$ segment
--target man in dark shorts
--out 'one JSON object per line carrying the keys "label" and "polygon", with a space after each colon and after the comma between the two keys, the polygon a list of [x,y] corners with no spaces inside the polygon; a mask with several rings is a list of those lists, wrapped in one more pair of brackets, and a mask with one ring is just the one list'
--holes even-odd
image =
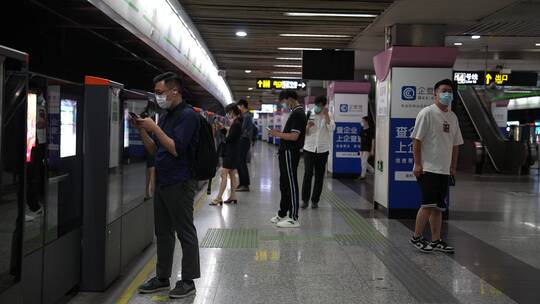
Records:
{"label": "man in dark shorts", "polygon": [[[421,110],[416,119],[414,130],[411,136],[413,140],[414,166],[413,172],[416,177],[422,193],[421,207],[417,214],[414,236],[409,241],[420,251],[429,253],[435,250],[449,253],[454,252],[454,248],[450,246],[441,239],[442,212],[446,210],[446,201],[449,184],[449,177],[455,175],[458,155],[458,147],[463,141],[457,117],[451,110],[451,103],[453,99],[453,84],[451,80],[445,79],[435,84],[435,103]],[[430,224],[432,239],[429,243],[422,235],[428,220]]]}
{"label": "man in dark shorts", "polygon": [[285,124],[283,131],[277,130],[269,130],[269,136],[280,138],[279,155],[280,183],[281,199],[279,213],[270,220],[279,228],[297,228],[301,226],[298,220],[299,198],[299,191],[297,173],[300,157],[300,150],[304,144],[305,133],[307,120],[304,108],[299,104],[296,91],[291,90],[283,90],[279,96],[279,100],[282,104],[284,109],[291,108],[291,112]]}

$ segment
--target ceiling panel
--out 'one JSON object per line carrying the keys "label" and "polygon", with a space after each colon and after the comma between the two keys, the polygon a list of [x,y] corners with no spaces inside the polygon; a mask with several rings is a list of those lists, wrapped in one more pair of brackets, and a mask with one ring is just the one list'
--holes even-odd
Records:
{"label": "ceiling panel", "polygon": [[[211,53],[216,60],[219,68],[226,71],[226,77],[235,99],[250,97],[250,100],[262,100],[268,103],[275,100],[276,92],[259,90],[255,89],[256,79],[274,76],[298,77],[298,74],[286,74],[274,72],[301,72],[301,68],[287,67],[275,67],[275,65],[301,65],[301,61],[278,60],[277,57],[301,57],[301,51],[288,51],[278,50],[279,47],[301,47],[335,49],[346,48],[355,36],[366,28],[375,18],[327,17],[295,17],[287,16],[283,13],[291,12],[342,13],[348,14],[357,13],[380,15],[394,0],[355,1],[351,0],[305,0],[275,1],[240,0],[179,0],[204,40]],[[344,35],[349,37],[283,37],[279,34],[292,34]],[[234,34],[238,31],[246,31],[247,37],[239,38]],[[245,73],[245,70],[252,70],[250,74]]]}

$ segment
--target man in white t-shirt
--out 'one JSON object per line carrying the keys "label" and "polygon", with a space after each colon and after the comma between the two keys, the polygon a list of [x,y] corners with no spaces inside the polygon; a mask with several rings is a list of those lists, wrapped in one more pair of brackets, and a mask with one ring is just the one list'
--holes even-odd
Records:
{"label": "man in white t-shirt", "polygon": [[[442,212],[446,210],[446,201],[449,183],[449,177],[455,175],[458,155],[458,147],[463,141],[457,117],[451,110],[451,103],[453,99],[453,84],[451,80],[445,79],[435,84],[435,103],[421,110],[416,119],[414,130],[412,134],[414,158],[415,162],[413,172],[416,177],[422,193],[421,207],[417,214],[414,236],[409,241],[422,252],[431,252],[435,250],[449,253],[454,252],[454,248],[450,246],[441,239]],[[429,243],[422,235],[427,222],[430,221],[432,239]]]}
{"label": "man in white t-shirt", "polygon": [[[306,128],[306,135],[303,150],[305,169],[303,180],[302,193],[302,199],[303,203],[300,208],[304,209],[307,208],[311,198],[312,205],[312,209],[317,209],[323,186],[324,176],[331,143],[330,136],[335,128],[335,122],[331,117],[327,105],[327,98],[324,96],[319,96],[315,98],[313,113],[309,114],[308,122]],[[315,176],[315,179],[312,193],[312,177]]]}

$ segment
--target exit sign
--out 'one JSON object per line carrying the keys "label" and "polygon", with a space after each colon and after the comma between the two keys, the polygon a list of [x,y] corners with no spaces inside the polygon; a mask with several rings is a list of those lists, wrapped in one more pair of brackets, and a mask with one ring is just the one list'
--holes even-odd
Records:
{"label": "exit sign", "polygon": [[256,85],[257,89],[276,89],[280,90],[285,89],[303,89],[307,86],[305,82],[303,80],[283,79],[257,79]]}

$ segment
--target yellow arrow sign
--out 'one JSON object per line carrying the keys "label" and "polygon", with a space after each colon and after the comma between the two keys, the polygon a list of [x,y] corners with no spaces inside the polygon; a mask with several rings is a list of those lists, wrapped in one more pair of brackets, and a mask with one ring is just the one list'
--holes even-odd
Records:
{"label": "yellow arrow sign", "polygon": [[486,85],[490,84],[491,80],[492,80],[492,76],[488,73],[487,75],[486,73]]}

